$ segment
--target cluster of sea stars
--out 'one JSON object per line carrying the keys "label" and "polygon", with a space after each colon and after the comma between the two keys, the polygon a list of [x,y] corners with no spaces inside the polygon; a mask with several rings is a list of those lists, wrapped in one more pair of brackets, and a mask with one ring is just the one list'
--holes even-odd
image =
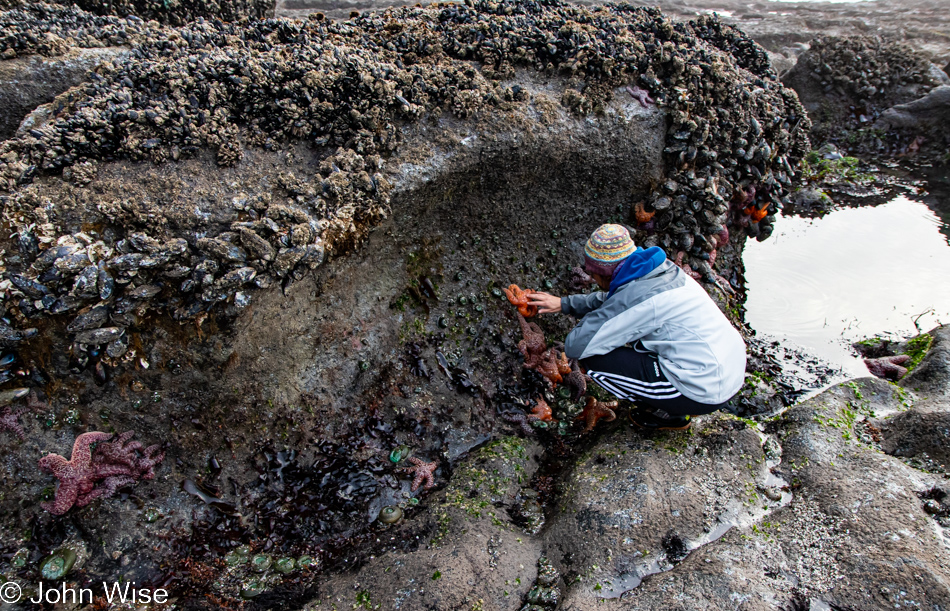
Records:
{"label": "cluster of sea stars", "polygon": [[75,440],[70,461],[57,454],[50,454],[40,459],[38,464],[40,468],[53,474],[59,481],[54,500],[40,505],[55,515],[63,515],[74,506],[83,507],[98,498],[109,498],[120,488],[140,480],[155,478],[154,467],[165,458],[157,444],[143,449],[139,442],[130,441],[134,433],[130,431],[120,435],[111,443],[112,434],[102,432],[89,432],[79,435]]}
{"label": "cluster of sea stars", "polygon": [[574,395],[579,398],[586,390],[586,381],[575,364],[571,364],[565,353],[554,347],[548,348],[542,331],[536,324],[527,322],[519,313],[518,320],[521,328],[523,339],[519,342],[518,347],[524,358],[524,367],[537,371],[547,380],[552,389],[564,381],[564,376],[567,376],[568,383],[574,387]]}
{"label": "cluster of sea stars", "polygon": [[502,414],[503,419],[513,424],[517,424],[525,435],[529,436],[534,434],[534,429],[531,424],[534,422],[557,423],[553,416],[553,410],[542,397],[539,397],[535,406],[528,415],[520,411]]}

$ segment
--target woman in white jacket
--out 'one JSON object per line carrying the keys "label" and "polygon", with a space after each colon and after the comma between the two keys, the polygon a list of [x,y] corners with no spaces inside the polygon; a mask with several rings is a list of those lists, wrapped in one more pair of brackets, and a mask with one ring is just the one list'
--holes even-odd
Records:
{"label": "woman in white jacket", "polygon": [[709,413],[721,409],[740,389],[744,380],[746,357],[744,340],[701,286],[667,258],[663,250],[657,247],[642,249],[635,246],[627,229],[619,225],[607,224],[596,229],[585,247],[585,266],[603,292],[563,297],[537,292],[529,299],[543,313],[562,312],[582,319],[564,340],[567,357],[577,359],[594,381],[619,398],[637,402],[642,407],[631,414],[631,420],[639,426],[659,430],[677,430],[689,428],[689,416]]}

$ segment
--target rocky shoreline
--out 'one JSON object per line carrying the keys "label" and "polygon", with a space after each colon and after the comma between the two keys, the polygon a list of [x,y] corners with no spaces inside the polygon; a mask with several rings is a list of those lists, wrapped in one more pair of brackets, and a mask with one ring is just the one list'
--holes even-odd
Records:
{"label": "rocky shoreline", "polygon": [[[556,2],[482,2],[366,13],[342,22],[312,13],[305,21],[245,19],[260,3],[223,3],[197,22],[187,3],[150,22],[147,3],[131,3],[113,17],[55,5],[21,4],[2,14],[0,80],[16,95],[0,99],[13,112],[0,147],[4,233],[2,260],[0,466],[6,492],[0,499],[0,573],[33,593],[40,580],[80,587],[120,579],[170,591],[180,608],[586,609],[591,608],[940,608],[948,604],[945,524],[950,528],[942,429],[950,385],[947,329],[938,329],[898,385],[871,378],[840,384],[799,404],[768,343],[751,342],[749,376],[734,412],[701,417],[689,433],[644,436],[626,422],[627,405],[589,432],[580,419],[583,403],[521,366],[519,326],[501,290],[512,282],[562,293],[576,289],[575,265],[588,232],[605,220],[631,224],[640,243],[661,245],[705,287],[738,326],[742,324],[742,247],[747,238],[767,239],[779,211],[793,206],[809,144],[808,97],[782,84],[763,47],[714,16],[676,23],[654,8],[566,6]],[[924,100],[946,88],[925,57],[887,43],[865,39],[826,44],[873,46],[910,92],[878,103],[874,119],[903,121],[908,133],[878,154],[900,152],[915,140],[907,119],[942,107]],[[543,319],[540,328],[550,342],[567,331],[570,321]],[[846,107],[871,84],[859,83],[838,102]],[[547,418],[531,418],[539,396],[552,408]],[[935,141],[919,144],[920,158],[934,159]],[[43,73],[48,90],[24,88]]]}

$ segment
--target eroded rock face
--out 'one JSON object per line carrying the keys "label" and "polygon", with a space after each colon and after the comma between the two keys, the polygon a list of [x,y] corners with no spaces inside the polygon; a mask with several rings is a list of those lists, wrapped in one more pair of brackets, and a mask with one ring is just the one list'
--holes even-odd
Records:
{"label": "eroded rock face", "polygon": [[[19,303],[26,317],[74,311],[111,292],[92,287],[93,265],[103,264],[104,284],[133,272],[142,285],[158,285],[163,274],[172,274],[177,290],[161,289],[152,301],[174,296],[179,317],[193,318],[212,304],[245,304],[244,288],[279,282],[321,264],[324,255],[350,251],[390,210],[390,184],[382,165],[397,163],[404,128],[422,118],[436,121],[445,111],[460,120],[487,120],[490,114],[512,112],[511,121],[554,117],[530,97],[530,81],[515,69],[563,74],[566,80],[548,92],[551,108],[564,107],[577,116],[605,112],[615,99],[635,95],[641,108],[661,100],[670,120],[663,149],[666,180],[640,204],[655,216],[638,224],[642,245],[660,244],[698,279],[729,293],[734,274],[722,279],[714,267],[731,234],[740,244],[742,232],[764,238],[771,232],[773,216],[790,186],[795,163],[807,147],[807,122],[795,97],[776,81],[763,51],[732,28],[705,16],[692,25],[672,24],[656,11],[525,6],[406,9],[358,19],[351,23],[261,21],[245,26],[208,21],[155,34],[129,61],[100,72],[58,120],[0,145],[0,172],[14,192],[5,208],[6,219],[18,226],[19,261],[8,261],[8,270],[41,283],[43,299]],[[151,208],[149,203],[109,203],[67,218],[41,211],[45,186],[21,187],[40,175],[62,173],[70,181],[87,186],[104,158],[146,159],[159,163],[188,158],[209,146],[222,166],[238,164],[248,147],[274,149],[290,138],[314,143],[318,176],[294,176],[287,185],[294,201],[275,203],[269,197],[234,194],[220,215],[210,211],[184,223],[175,217],[184,206]],[[584,47],[588,27],[631,32],[634,38],[613,36],[593,57]],[[74,235],[77,219],[89,214],[108,224],[112,235]],[[67,256],[50,275],[46,260],[33,262],[54,243]],[[541,31],[564,37],[563,49],[535,37]],[[486,43],[472,22],[484,22],[498,40]],[[129,214],[151,221],[126,236]],[[126,284],[115,282],[115,297],[122,297]],[[188,237],[190,229],[202,233],[200,240]],[[248,216],[222,223],[235,214]]]}
{"label": "eroded rock face", "polygon": [[77,49],[65,54],[47,58],[37,55],[0,62],[0,139],[6,139],[14,135],[22,120],[37,107],[52,101],[58,95],[86,80],[87,73],[104,62],[115,60],[128,52],[117,48]]}
{"label": "eroded rock face", "polygon": [[[679,564],[693,547],[719,536],[734,524],[749,518],[748,505],[762,494],[755,488],[766,480],[765,458],[758,433],[728,416],[716,416],[700,421],[691,433],[658,435],[650,439],[631,426],[603,439],[577,462],[564,485],[545,536],[546,551],[571,586],[564,603],[566,609],[585,609],[598,604],[598,598],[614,599],[637,587],[644,575]],[[764,499],[760,504],[778,504]]]}
{"label": "eroded rock face", "polygon": [[[517,351],[518,327],[499,289],[511,283],[566,293],[588,234],[604,221],[631,222],[633,210],[653,204],[655,223],[636,227],[639,243],[664,243],[698,274],[736,270],[746,230],[762,234],[790,182],[791,167],[804,149],[806,121],[793,95],[776,82],[759,47],[713,18],[675,26],[654,10],[487,3],[474,7],[406,9],[340,24],[276,21],[237,26],[206,22],[152,38],[130,61],[99,71],[53,120],[0,146],[9,195],[3,198],[3,216],[17,231],[5,244],[5,315],[28,334],[2,326],[24,384],[45,388],[41,418],[22,418],[27,441],[3,455],[11,493],[1,499],[10,533],[36,527],[43,537],[10,539],[4,552],[43,555],[81,529],[54,522],[36,508],[52,482],[35,467],[42,452],[66,453],[77,435],[103,421],[119,430],[137,429],[147,444],[163,443],[168,456],[154,479],[135,490],[149,499],[142,507],[119,496],[69,515],[100,540],[78,578],[129,575],[145,583],[175,570],[181,597],[202,600],[210,580],[221,600],[237,605],[245,580],[274,591],[265,599],[291,607],[308,598],[303,584],[392,549],[376,539],[375,510],[406,492],[425,503],[433,491],[410,491],[412,478],[388,460],[394,447],[409,446],[421,460],[439,462],[436,485],[449,487],[469,448],[513,432],[498,416],[534,402],[546,389],[524,369]],[[530,553],[489,578],[491,601],[521,606],[543,538],[515,530],[544,520],[527,491],[504,493],[494,519],[484,513],[470,532],[513,546],[521,537]],[[248,553],[318,557],[318,570],[255,577]],[[426,555],[439,520],[415,508],[400,553]],[[544,396],[569,433],[577,407],[566,397]],[[459,520],[446,561],[471,545],[460,508],[446,509]],[[451,579],[478,581],[487,548]],[[467,586],[433,603],[459,605],[486,590]],[[521,432],[557,447],[562,428]],[[570,320],[540,321],[550,338],[564,336]],[[389,583],[394,590],[416,576],[407,571]],[[172,541],[167,548],[137,543],[153,540]],[[523,563],[528,577],[506,573]]]}
{"label": "eroded rock face", "polygon": [[[541,449],[537,443],[516,438],[503,438],[478,449],[453,473],[451,483],[430,501],[426,519],[428,528],[423,534],[422,549],[410,552],[393,551],[370,561],[355,574],[344,574],[328,579],[318,586],[318,596],[303,608],[317,611],[333,604],[343,607],[365,599],[386,609],[424,610],[429,609],[519,609],[537,577],[537,560],[541,553],[541,541],[525,536],[512,526],[511,512],[537,470],[537,457]],[[416,533],[419,526],[406,523],[390,529],[380,535],[392,548],[399,548],[406,533]]]}

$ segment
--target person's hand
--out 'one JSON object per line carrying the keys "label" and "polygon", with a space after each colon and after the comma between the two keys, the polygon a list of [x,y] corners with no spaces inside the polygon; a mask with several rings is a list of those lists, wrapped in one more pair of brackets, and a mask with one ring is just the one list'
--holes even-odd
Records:
{"label": "person's hand", "polygon": [[543,314],[548,313],[561,313],[561,298],[544,292],[536,291],[532,291],[528,297],[528,301],[529,305],[537,306],[539,313]]}

